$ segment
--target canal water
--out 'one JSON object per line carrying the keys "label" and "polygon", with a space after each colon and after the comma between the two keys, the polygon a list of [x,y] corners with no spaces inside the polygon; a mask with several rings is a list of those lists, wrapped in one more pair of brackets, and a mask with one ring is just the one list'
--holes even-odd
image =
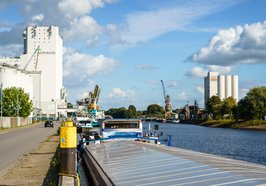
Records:
{"label": "canal water", "polygon": [[230,158],[247,161],[249,162],[266,165],[266,131],[251,130],[237,129],[217,128],[213,128],[194,125],[188,124],[171,124],[167,123],[147,122],[143,122],[143,132],[150,135],[159,135],[159,139],[162,141],[168,140],[170,135],[171,142],[170,146],[172,146],[211,154],[218,155]]}

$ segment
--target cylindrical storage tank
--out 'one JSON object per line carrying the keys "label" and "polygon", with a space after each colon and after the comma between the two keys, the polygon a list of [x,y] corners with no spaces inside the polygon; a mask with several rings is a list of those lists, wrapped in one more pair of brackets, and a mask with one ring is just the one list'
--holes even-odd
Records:
{"label": "cylindrical storage tank", "polygon": [[29,83],[28,89],[31,101],[33,98],[33,81],[32,77],[28,75],[28,85]]}
{"label": "cylindrical storage tank", "polygon": [[232,96],[236,101],[237,103],[238,101],[238,76],[237,75],[233,75],[232,78]]}
{"label": "cylindrical storage tank", "polygon": [[27,75],[25,73],[21,73],[22,80],[21,83],[21,88],[25,91],[23,92],[27,93],[26,88],[26,84],[27,84],[26,80],[27,76],[26,78]]}
{"label": "cylindrical storage tank", "polygon": [[12,87],[16,87],[17,85],[17,75],[16,71],[18,70],[9,68],[6,67],[2,67],[0,72],[1,74],[1,83],[3,84],[3,88]]}
{"label": "cylindrical storage tank", "polygon": [[225,97],[225,76],[224,75],[220,75],[219,77],[218,75],[218,95],[222,101]]}
{"label": "cylindrical storage tank", "polygon": [[225,98],[231,97],[232,95],[232,90],[231,77],[232,76],[229,75],[225,76]]}
{"label": "cylindrical storage tank", "polygon": [[24,80],[23,73],[21,71],[17,71],[17,87],[24,89],[23,88],[23,78]]}

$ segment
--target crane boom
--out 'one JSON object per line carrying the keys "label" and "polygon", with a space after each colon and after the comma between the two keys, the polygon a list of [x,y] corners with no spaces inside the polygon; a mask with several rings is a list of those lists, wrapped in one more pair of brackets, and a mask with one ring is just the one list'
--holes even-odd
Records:
{"label": "crane boom", "polygon": [[164,86],[163,80],[161,80],[163,91],[164,99],[166,99],[165,87]]}
{"label": "crane boom", "polygon": [[165,108],[165,118],[168,119],[171,117],[172,108],[171,107],[170,95],[166,95],[165,88],[163,81],[164,80],[161,80],[163,91],[164,96]]}
{"label": "crane boom", "polygon": [[100,88],[99,88],[96,98],[96,103],[98,103],[99,98],[101,90]]}

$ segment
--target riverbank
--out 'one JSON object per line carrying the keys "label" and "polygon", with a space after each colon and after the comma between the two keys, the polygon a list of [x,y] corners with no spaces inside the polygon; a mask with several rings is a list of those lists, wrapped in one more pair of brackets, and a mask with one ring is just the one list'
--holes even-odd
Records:
{"label": "riverbank", "polygon": [[239,122],[232,120],[210,120],[197,124],[201,126],[215,127],[226,128],[243,129],[247,129],[262,130],[266,130],[266,121],[257,120],[251,121],[237,121]]}

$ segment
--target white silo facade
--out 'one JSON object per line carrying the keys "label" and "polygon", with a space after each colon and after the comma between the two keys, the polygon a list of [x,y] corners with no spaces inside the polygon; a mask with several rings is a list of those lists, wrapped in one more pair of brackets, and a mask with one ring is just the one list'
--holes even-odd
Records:
{"label": "white silo facade", "polygon": [[[63,51],[62,49],[63,45],[63,41],[59,33],[59,28],[55,26],[28,26],[24,31],[24,48],[25,64],[32,56],[32,60],[28,63],[27,70],[30,71],[38,71],[42,74],[32,74],[34,85],[34,98],[33,102],[40,106],[41,110],[41,114],[47,115],[53,115],[57,116],[55,105],[61,98],[61,90],[63,86]],[[26,66],[26,64],[23,65]]]}
{"label": "white silo facade", "polygon": [[207,77],[205,77],[204,82],[204,93],[205,91],[204,96],[205,102],[206,104],[207,99],[208,99],[213,96],[218,94],[217,89],[218,84],[217,86],[217,84],[218,72],[208,72]]}
{"label": "white silo facade", "polygon": [[14,86],[15,88],[17,85],[17,79],[16,75],[17,70],[13,68],[5,67],[1,67],[0,70],[0,82],[2,83],[3,87],[3,88],[12,87]]}
{"label": "white silo facade", "polygon": [[225,98],[231,97],[232,95],[232,85],[231,80],[232,82],[231,75],[226,75],[225,78]]}
{"label": "white silo facade", "polygon": [[231,97],[233,97],[238,103],[238,76],[236,75],[218,75],[218,72],[208,72],[207,76],[204,79],[204,87],[205,95],[204,93],[205,102],[206,104],[207,99],[213,96],[214,95],[218,95],[222,101],[223,100],[226,98]]}
{"label": "white silo facade", "polygon": [[224,75],[220,75],[219,77],[218,75],[218,96],[219,96],[221,100],[225,99],[225,76]]}
{"label": "white silo facade", "polygon": [[32,78],[27,73],[17,69],[15,67],[5,66],[0,66],[0,84],[4,85],[3,86],[3,88],[18,87],[23,89],[25,93],[29,94],[30,99],[32,100],[33,92],[33,88],[32,90],[33,85]]}
{"label": "white silo facade", "polygon": [[238,101],[238,76],[236,75],[232,75],[232,96],[236,101],[237,103]]}

